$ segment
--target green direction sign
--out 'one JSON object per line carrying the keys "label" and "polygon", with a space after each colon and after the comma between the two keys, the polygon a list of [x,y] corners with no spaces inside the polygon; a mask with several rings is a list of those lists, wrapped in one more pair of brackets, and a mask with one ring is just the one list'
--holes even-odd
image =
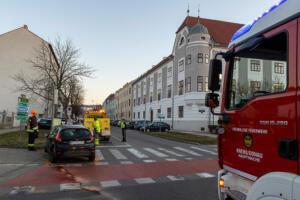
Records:
{"label": "green direction sign", "polygon": [[20,103],[24,103],[28,104],[29,103],[29,99],[20,97],[18,97],[18,102]]}
{"label": "green direction sign", "polygon": [[28,120],[28,116],[17,116],[17,120]]}
{"label": "green direction sign", "polygon": [[23,103],[19,102],[18,105],[20,107],[28,107],[30,105],[27,103]]}
{"label": "green direction sign", "polygon": [[17,112],[17,116],[28,116],[28,112]]}
{"label": "green direction sign", "polygon": [[159,119],[165,119],[165,116],[159,115],[161,116],[158,116]]}

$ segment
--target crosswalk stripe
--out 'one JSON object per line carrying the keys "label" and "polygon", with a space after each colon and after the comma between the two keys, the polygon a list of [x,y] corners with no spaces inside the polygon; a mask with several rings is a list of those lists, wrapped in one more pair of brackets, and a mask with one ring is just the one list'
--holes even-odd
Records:
{"label": "crosswalk stripe", "polygon": [[172,181],[175,181],[184,180],[184,177],[168,176],[166,177]]}
{"label": "crosswalk stripe", "polygon": [[210,178],[215,177],[215,175],[208,173],[198,173],[195,175],[197,175],[202,178]]}
{"label": "crosswalk stripe", "polygon": [[96,158],[98,158],[104,160],[104,157],[101,151],[97,149],[96,152],[96,156],[95,154]]}
{"label": "crosswalk stripe", "polygon": [[165,152],[166,153],[180,157],[183,157],[185,155],[180,154],[170,150],[163,148],[157,148],[160,150]]}
{"label": "crosswalk stripe", "polygon": [[80,183],[67,183],[65,184],[60,184],[60,191],[69,190],[79,190],[80,188]]}
{"label": "crosswalk stripe", "polygon": [[106,162],[103,162],[99,161],[101,162],[96,162],[95,165],[108,165],[110,163]]}
{"label": "crosswalk stripe", "polygon": [[19,194],[17,193],[23,192],[30,193],[34,192],[36,188],[32,186],[24,186],[20,187],[15,187],[11,190],[9,194],[12,195]]}
{"label": "crosswalk stripe", "polygon": [[133,148],[126,149],[128,150],[128,151],[138,158],[148,158],[148,156],[137,150]]}
{"label": "crosswalk stripe", "polygon": [[185,158],[185,160],[193,160],[195,158],[193,158],[187,157],[189,158]]}
{"label": "crosswalk stripe", "polygon": [[124,164],[133,164],[133,162],[129,161],[122,161],[119,163]]}
{"label": "crosswalk stripe", "polygon": [[157,162],[154,160],[143,160],[143,162],[148,163]]}
{"label": "crosswalk stripe", "polygon": [[207,150],[202,148],[192,146],[191,148],[201,151],[212,154],[213,155],[218,155],[218,154],[212,151]]}
{"label": "crosswalk stripe", "polygon": [[114,180],[110,180],[112,181],[102,181],[101,180],[100,185],[105,188],[108,187],[114,187],[122,185],[118,182],[120,181]]}
{"label": "crosswalk stripe", "polygon": [[169,156],[165,154],[151,148],[144,148],[144,150],[149,152],[159,157],[167,157]]}
{"label": "crosswalk stripe", "polygon": [[173,158],[168,158],[164,160],[168,161],[179,161],[177,159]]}
{"label": "crosswalk stripe", "polygon": [[180,147],[173,147],[176,149],[184,152],[195,156],[202,156],[202,154],[200,154],[194,151]]}
{"label": "crosswalk stripe", "polygon": [[149,178],[136,178],[135,180],[138,184],[142,184],[155,183],[155,181],[153,179]]}
{"label": "crosswalk stripe", "polygon": [[109,150],[113,155],[116,159],[121,160],[125,160],[128,158],[122,154],[119,150],[115,149],[109,149]]}

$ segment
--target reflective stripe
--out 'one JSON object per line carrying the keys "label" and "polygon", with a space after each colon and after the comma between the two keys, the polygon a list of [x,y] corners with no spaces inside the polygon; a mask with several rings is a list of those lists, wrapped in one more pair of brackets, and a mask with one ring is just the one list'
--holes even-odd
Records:
{"label": "reflective stripe", "polygon": [[31,147],[35,145],[36,144],[28,144],[29,147]]}
{"label": "reflective stripe", "polygon": [[255,176],[242,171],[232,168],[226,165],[223,165],[223,168],[231,172],[241,176],[249,179],[253,181],[256,181],[257,179],[257,177]]}

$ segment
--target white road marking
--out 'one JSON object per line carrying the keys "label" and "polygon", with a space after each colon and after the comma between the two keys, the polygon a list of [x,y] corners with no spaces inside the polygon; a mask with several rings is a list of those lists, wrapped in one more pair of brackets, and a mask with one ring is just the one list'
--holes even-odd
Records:
{"label": "white road marking", "polygon": [[218,154],[212,151],[211,151],[201,148],[193,146],[191,148],[201,151],[212,154],[213,155],[218,155]]}
{"label": "white road marking", "polygon": [[124,164],[133,164],[133,162],[131,161],[122,161],[119,163]]}
{"label": "white road marking", "polygon": [[31,186],[24,186],[20,187],[15,187],[11,190],[9,194],[12,195],[18,194],[19,192],[23,192],[30,193],[35,191],[35,187]]}
{"label": "white road marking", "polygon": [[103,162],[99,161],[101,162],[96,162],[95,165],[108,165],[110,163],[106,162]]}
{"label": "white road marking", "polygon": [[115,149],[109,149],[109,150],[113,155],[116,159],[121,160],[125,160],[128,158],[122,154],[119,150]]}
{"label": "white road marking", "polygon": [[168,176],[166,177],[168,178],[172,181],[175,181],[184,180],[184,177]]}
{"label": "white road marking", "polygon": [[164,151],[164,152],[175,156],[182,157],[185,155],[180,154],[170,150],[163,148],[158,148],[159,150]]}
{"label": "white road marking", "polygon": [[149,152],[159,157],[167,157],[169,156],[165,154],[151,148],[144,148],[144,150]]}
{"label": "white road marking", "polygon": [[138,158],[148,158],[148,156],[137,150],[133,148],[126,149],[128,150],[128,151]]}
{"label": "white road marking", "polygon": [[176,149],[184,152],[195,156],[202,156],[202,154],[200,154],[194,151],[180,147],[173,147]]}
{"label": "white road marking", "polygon": [[103,145],[97,146],[96,149],[107,148],[127,148],[132,146],[129,144],[125,144],[123,145],[114,145],[116,146],[112,145],[107,146]]}
{"label": "white road marking", "polygon": [[173,158],[168,158],[164,160],[168,161],[179,161],[177,159]]}
{"label": "white road marking", "polygon": [[143,162],[148,163],[157,162],[154,160],[143,160]]}
{"label": "white road marking", "polygon": [[188,158],[190,157],[186,158],[184,159],[186,160],[194,160],[194,158]]}
{"label": "white road marking", "polygon": [[95,157],[100,159],[103,160],[104,160],[104,157],[101,151],[100,150],[96,150],[96,154]]}
{"label": "white road marking", "polygon": [[105,188],[108,187],[114,187],[122,185],[116,180],[112,180],[110,181],[102,181],[101,180],[100,185]]}
{"label": "white road marking", "polygon": [[60,184],[60,191],[69,190],[79,190],[80,188],[80,183],[67,183],[65,184]]}
{"label": "white road marking", "polygon": [[198,173],[195,175],[197,175],[202,178],[210,178],[215,177],[215,175],[208,173]]}
{"label": "white road marking", "polygon": [[136,178],[135,181],[139,184],[144,184],[155,183],[155,181],[153,179],[149,178]]}
{"label": "white road marking", "polygon": [[35,166],[42,165],[37,163],[33,164],[29,164],[23,163],[25,164],[13,163],[0,163],[0,166]]}

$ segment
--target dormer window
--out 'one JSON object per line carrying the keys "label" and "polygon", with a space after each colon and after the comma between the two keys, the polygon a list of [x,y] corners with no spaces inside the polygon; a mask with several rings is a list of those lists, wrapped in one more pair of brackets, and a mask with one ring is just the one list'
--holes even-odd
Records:
{"label": "dormer window", "polygon": [[200,38],[203,40],[207,39],[203,36]]}

